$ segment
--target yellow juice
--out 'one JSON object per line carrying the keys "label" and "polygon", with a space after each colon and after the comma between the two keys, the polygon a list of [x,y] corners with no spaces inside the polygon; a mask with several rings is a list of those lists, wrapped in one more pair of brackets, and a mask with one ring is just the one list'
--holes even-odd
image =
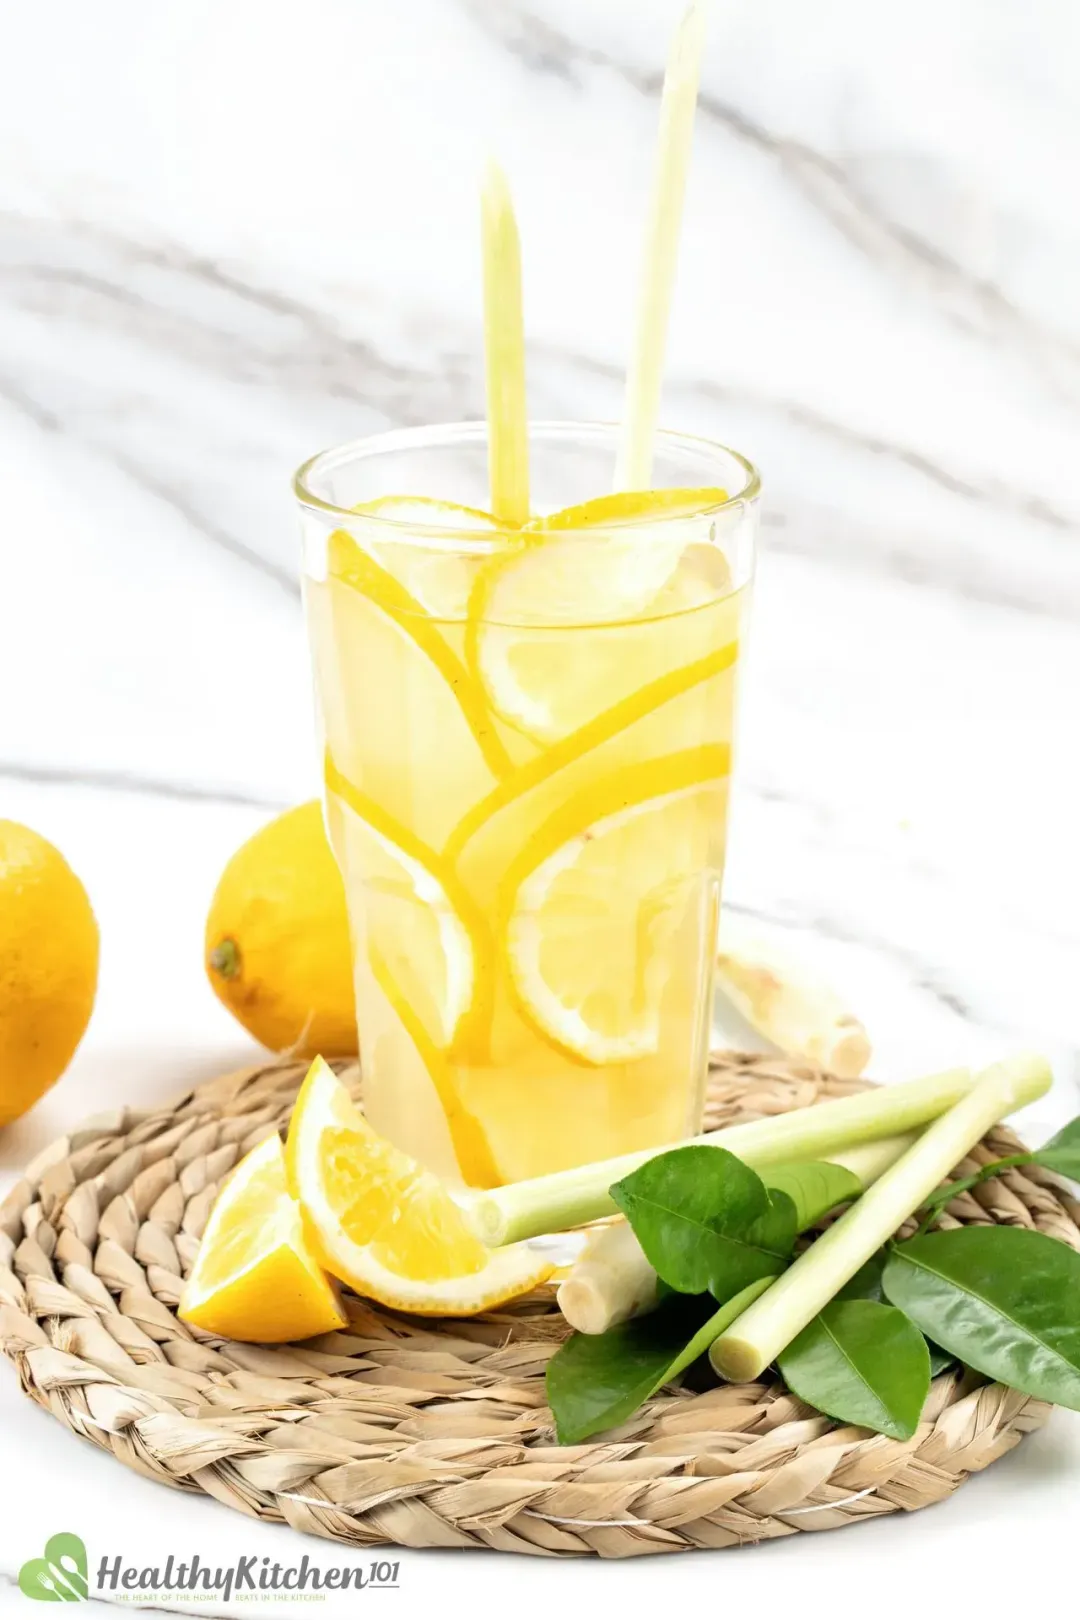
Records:
{"label": "yellow juice", "polygon": [[748,587],[734,576],[709,524],[668,535],[627,530],[535,538],[496,532],[475,515],[457,546],[429,541],[422,530],[381,544],[358,524],[329,529],[304,584],[323,735],[328,830],[345,879],[353,935],[365,1111],[375,1128],[447,1179],[486,1187],[681,1138],[698,1128],[703,1100],[739,649]]}

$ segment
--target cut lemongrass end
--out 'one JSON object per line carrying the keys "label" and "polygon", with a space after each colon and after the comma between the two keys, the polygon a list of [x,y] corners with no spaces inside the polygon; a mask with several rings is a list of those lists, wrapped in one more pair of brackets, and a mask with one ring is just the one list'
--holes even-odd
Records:
{"label": "cut lemongrass end", "polygon": [[707,1352],[715,1341],[752,1303],[766,1292],[772,1283],[772,1278],[767,1277],[756,1280],[724,1303],[706,1322],[669,1369],[669,1378],[675,1377],[686,1369],[699,1356]]}
{"label": "cut lemongrass end", "polygon": [[583,1250],[557,1291],[557,1302],[568,1323],[577,1331],[592,1335],[603,1333],[611,1327],[651,1310],[657,1302],[657,1275],[644,1254],[633,1231],[623,1218],[590,1232]]}
{"label": "cut lemongrass end", "polygon": [[694,0],[680,22],[671,48],[662,95],[659,129],[645,234],[635,333],[628,366],[622,435],[615,478],[615,490],[645,490],[651,483],[654,439],[658,418],[665,350],[674,283],[707,14],[703,0]]}
{"label": "cut lemongrass end", "polygon": [[755,1029],[781,1051],[816,1064],[844,1079],[863,1074],[871,1054],[871,1045],[864,1027],[829,986],[766,939],[726,911],[721,922],[716,963],[716,989]]}
{"label": "cut lemongrass end", "polygon": [[1004,1117],[1045,1094],[1053,1078],[1044,1058],[1027,1054],[998,1064],[982,1072],[971,1092],[937,1120],[902,1158],[889,1170],[774,1283],[772,1288],[715,1341],[710,1356],[714,1369],[731,1382],[751,1382],[763,1372],[854,1275],[894,1234],[985,1134]]}
{"label": "cut lemongrass end", "polygon": [[[657,1302],[657,1276],[645,1256],[632,1229],[624,1219],[591,1230],[582,1251],[559,1288],[557,1298],[564,1317],[575,1330],[590,1335],[606,1332],[609,1328],[651,1310]],[[829,1155],[829,1161],[852,1171],[864,1189],[891,1167],[917,1139],[912,1132]]]}
{"label": "cut lemongrass end", "polygon": [[[726,1128],[694,1139],[696,1143],[724,1147],[755,1169],[788,1162],[830,1157],[861,1144],[920,1128],[944,1113],[970,1091],[975,1081],[968,1069],[956,1069],[910,1081],[878,1088],[795,1111]],[[658,1154],[680,1144],[671,1143],[468,1196],[466,1214],[477,1235],[491,1247],[587,1224],[613,1212],[616,1207],[608,1191],[613,1184]]]}
{"label": "cut lemongrass end", "polygon": [[482,190],[482,228],[484,328],[489,457],[490,509],[499,521],[518,528],[529,520],[529,483],[524,331],[520,243],[518,228],[506,176],[496,164],[489,163]]}

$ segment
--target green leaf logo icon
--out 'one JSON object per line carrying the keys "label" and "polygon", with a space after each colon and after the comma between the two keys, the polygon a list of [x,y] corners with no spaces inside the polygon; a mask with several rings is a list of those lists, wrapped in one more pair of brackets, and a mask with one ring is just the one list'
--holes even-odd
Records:
{"label": "green leaf logo icon", "polygon": [[19,1586],[24,1595],[34,1600],[53,1602],[73,1602],[88,1598],[88,1564],[86,1548],[81,1538],[70,1532],[62,1532],[51,1537],[45,1547],[44,1556],[27,1560],[19,1572]]}

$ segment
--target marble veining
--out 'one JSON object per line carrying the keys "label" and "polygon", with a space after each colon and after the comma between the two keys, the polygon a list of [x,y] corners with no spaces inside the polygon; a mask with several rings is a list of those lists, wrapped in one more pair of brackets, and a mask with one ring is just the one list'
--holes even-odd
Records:
{"label": "marble veining", "polygon": [[[413,0],[394,8],[332,0],[280,7],[105,1],[93,30],[72,0],[20,19],[25,54],[48,43],[57,114],[43,123],[14,53],[0,72],[0,422],[9,587],[0,603],[0,680],[19,696],[0,720],[0,796],[94,791],[134,816],[169,802],[271,810],[313,790],[314,750],[289,475],[313,448],[380,427],[473,417],[482,412],[475,179],[484,148],[497,148],[515,181],[525,252],[531,409],[539,416],[614,417],[619,409],[644,183],[674,0]],[[1080,137],[1066,66],[1079,29],[1067,0],[918,0],[899,18],[846,0],[719,7],[705,69],[664,411],[670,422],[745,447],[765,470],[762,553],[729,864],[728,897],[871,989],[903,1060],[934,1040],[1049,1040],[1068,1057],[1075,1041],[1068,989],[1080,967],[1080,878],[1071,857],[1075,798],[1058,712],[1080,680],[1080,477],[1074,452],[1080,421],[1080,241],[1058,204]]]}
{"label": "marble veining", "polygon": [[[777,159],[783,178],[798,189],[857,248],[890,273],[910,279],[918,289],[942,300],[947,317],[973,332],[1017,340],[1030,348],[1031,359],[1055,379],[1063,361],[1080,362],[1080,343],[1033,313],[1020,309],[994,280],[960,261],[943,240],[935,241],[903,217],[903,192],[889,196],[875,181],[885,166],[875,153],[847,152],[842,160],[788,133],[771,130],[740,107],[706,88],[699,101],[700,115],[721,125],[728,133]],[[585,93],[588,68],[614,71],[643,96],[657,98],[662,85],[662,69],[647,70],[563,32],[531,7],[511,3],[495,6],[488,0],[463,0],[468,13],[532,71],[555,74]],[[987,202],[972,211],[985,222]]]}

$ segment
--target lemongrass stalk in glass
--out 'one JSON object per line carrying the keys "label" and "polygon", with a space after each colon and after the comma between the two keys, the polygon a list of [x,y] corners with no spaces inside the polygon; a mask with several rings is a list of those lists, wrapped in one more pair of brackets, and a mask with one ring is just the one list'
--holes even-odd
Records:
{"label": "lemongrass stalk in glass", "polygon": [[675,31],[665,73],[658,131],[645,228],[635,324],[627,372],[622,428],[615,475],[616,490],[646,489],[651,485],[655,435],[658,424],[666,343],[676,275],[679,243],[706,26],[705,0],[693,0]]}
{"label": "lemongrass stalk in glass", "polygon": [[489,507],[497,519],[512,527],[522,527],[530,518],[524,323],[520,239],[508,183],[502,169],[490,163],[482,192],[482,242],[485,369],[489,442]]}

